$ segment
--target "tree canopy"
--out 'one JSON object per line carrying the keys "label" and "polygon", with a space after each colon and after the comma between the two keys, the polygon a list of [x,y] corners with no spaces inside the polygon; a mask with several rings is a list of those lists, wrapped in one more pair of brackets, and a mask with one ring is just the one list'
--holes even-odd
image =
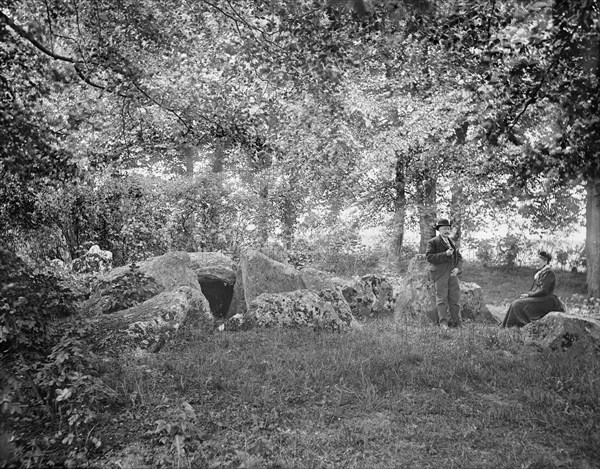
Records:
{"label": "tree canopy", "polygon": [[[486,200],[496,207],[520,206],[521,213],[541,222],[572,223],[581,207],[580,187],[587,187],[588,272],[590,293],[600,294],[599,249],[594,237],[600,231],[598,129],[598,1],[416,1],[266,0],[176,2],[165,0],[111,2],[83,0],[0,1],[2,73],[2,201],[0,212],[6,237],[65,218],[73,231],[74,212],[97,213],[98,198],[90,195],[109,180],[106,175],[130,172],[189,178],[189,184],[212,184],[209,192],[197,192],[221,201],[240,217],[229,241],[253,225],[260,240],[279,233],[289,246],[303,219],[312,212],[337,217],[350,206],[362,207],[364,225],[387,218],[393,225],[399,253],[406,223],[414,215],[424,241],[438,212],[450,212],[466,230],[484,213],[475,201]],[[189,211],[180,229],[190,235],[186,249],[199,249],[199,213]],[[90,231],[88,226],[69,249],[73,255],[85,237],[109,241],[99,226]],[[71,213],[59,218],[48,204],[59,199],[72,200]],[[183,194],[174,192],[160,200],[184,207]]]}

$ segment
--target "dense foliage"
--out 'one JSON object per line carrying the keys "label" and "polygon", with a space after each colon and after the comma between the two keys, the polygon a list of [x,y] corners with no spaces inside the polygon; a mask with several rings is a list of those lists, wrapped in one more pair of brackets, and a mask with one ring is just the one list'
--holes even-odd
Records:
{"label": "dense foliage", "polygon": [[[566,2],[440,2],[328,1],[197,2],[187,6],[163,0],[96,5],[83,0],[74,3],[59,1],[46,5],[9,2],[3,12],[7,50],[23,50],[40,65],[36,76],[45,84],[26,108],[52,121],[53,131],[38,136],[39,144],[51,142],[51,134],[60,150],[68,148],[90,188],[96,188],[99,166],[111,162],[121,168],[146,168],[191,176],[200,173],[221,181],[227,199],[239,194],[237,234],[250,224],[258,228],[252,235],[263,241],[279,234],[289,246],[307,209],[317,206],[335,217],[346,207],[357,203],[377,220],[393,220],[400,250],[405,223],[418,222],[422,244],[438,211],[451,212],[464,229],[476,223],[482,207],[468,208],[467,200],[498,201],[497,210],[513,209],[533,194],[539,199],[556,198],[562,191],[555,183],[594,173],[594,153],[574,150],[583,146],[566,143],[564,129],[588,128],[585,111],[565,107],[565,90],[569,88],[571,106],[588,103],[585,92],[593,94],[593,70],[588,67],[597,10],[592,0],[571,7]],[[85,243],[100,242],[106,248],[130,251],[131,241],[113,239],[126,236],[117,221],[102,241],[83,230],[81,238],[61,227],[71,257]],[[213,245],[193,238],[194,217],[182,214],[178,244],[189,250]],[[540,221],[566,212],[564,223],[572,222],[577,201],[568,199],[540,217]],[[514,178],[526,182],[541,171],[540,179],[520,189]],[[34,206],[37,191],[29,191],[28,204]],[[564,124],[567,114],[582,124]],[[27,69],[16,65],[21,82]],[[394,214],[393,219],[379,213],[383,208]],[[551,142],[574,153],[572,158]],[[99,212],[115,209],[98,204]],[[123,252],[124,261],[136,255]],[[529,213],[538,217],[537,204]]]}
{"label": "dense foliage", "polygon": [[44,351],[50,342],[47,329],[50,320],[69,316],[76,312],[76,297],[74,293],[60,283],[59,279],[49,273],[37,272],[29,267],[20,259],[11,252],[4,250],[0,250],[0,286],[2,294],[0,298],[0,349],[4,351],[20,351],[24,350],[39,351]]}
{"label": "dense foliage", "polygon": [[35,461],[39,449],[54,445],[48,440],[27,439],[28,429],[34,423],[50,427],[53,441],[59,440],[74,453],[87,452],[86,445],[94,446],[95,438],[88,442],[86,438],[94,420],[98,407],[113,395],[94,371],[94,356],[90,352],[85,338],[90,326],[71,322],[67,319],[75,314],[80,296],[65,285],[65,281],[50,272],[41,272],[31,268],[9,251],[0,250],[0,361],[1,377],[0,381],[2,422],[0,432],[4,436],[7,418],[24,428],[22,440],[14,442]]}
{"label": "dense foliage", "polygon": [[[567,229],[581,222],[584,207],[588,236],[584,256],[579,246],[552,245],[563,268],[587,268],[588,294],[600,297],[600,159],[598,1],[374,0],[203,0],[185,3],[172,0],[58,0],[38,1],[0,0],[0,342],[2,411],[22,428],[17,446],[22,460],[38,463],[59,446],[66,462],[76,467],[101,448],[102,441],[91,435],[101,407],[123,404],[100,377],[100,362],[89,347],[93,332],[73,317],[90,279],[64,276],[72,262],[95,244],[112,253],[116,267],[170,251],[223,251],[235,257],[242,245],[265,246],[276,240],[294,265],[311,265],[348,276],[412,258],[432,233],[433,220],[441,214],[454,218],[458,238],[485,264],[515,267],[537,249],[538,240],[523,236],[526,231],[549,239],[555,227]],[[185,438],[202,439],[190,404],[173,424],[163,419],[147,434],[155,444],[173,444],[179,457],[191,448]],[[158,287],[134,267],[121,282],[98,285],[118,293],[105,312],[136,304],[156,292]],[[508,233],[483,242],[472,234],[489,219],[508,225]],[[376,369],[364,394],[389,384],[390,375]],[[384,234],[367,248],[362,237],[364,228],[381,227]],[[39,421],[50,429],[44,438],[28,437],[26,428]],[[259,430],[273,424],[265,419],[254,422]],[[0,457],[3,449],[4,418],[0,424]],[[64,273],[48,267],[66,261]],[[411,231],[418,233],[418,241],[406,242]],[[134,392],[119,398],[138,400]],[[479,374],[475,366],[463,373]]]}

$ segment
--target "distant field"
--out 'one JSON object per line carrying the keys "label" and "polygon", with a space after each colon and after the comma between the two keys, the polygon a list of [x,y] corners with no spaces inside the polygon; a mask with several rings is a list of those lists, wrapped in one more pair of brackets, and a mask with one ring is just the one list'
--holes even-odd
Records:
{"label": "distant field", "polygon": [[[480,263],[466,262],[463,268],[462,280],[466,282],[474,282],[481,286],[486,303],[495,304],[502,304],[518,298],[521,293],[529,291],[532,285],[534,275],[537,269],[526,267],[510,268],[496,267],[484,267]],[[573,273],[555,269],[557,280],[556,294],[566,302],[574,295],[586,294],[585,288],[586,278],[585,273]]]}

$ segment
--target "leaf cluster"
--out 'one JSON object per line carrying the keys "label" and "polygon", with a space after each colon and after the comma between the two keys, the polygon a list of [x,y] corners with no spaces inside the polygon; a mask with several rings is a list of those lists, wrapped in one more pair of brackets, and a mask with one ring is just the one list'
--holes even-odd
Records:
{"label": "leaf cluster", "polygon": [[14,352],[26,350],[35,350],[42,351],[48,346],[48,325],[51,320],[75,314],[77,297],[70,289],[64,287],[58,278],[52,275],[36,272],[10,251],[0,249],[0,350]]}
{"label": "leaf cluster", "polygon": [[0,140],[2,144],[0,148],[0,223],[3,231],[12,226],[30,226],[34,225],[31,215],[34,210],[36,192],[56,179],[67,179],[73,176],[75,172],[70,153],[57,145],[57,136],[49,121],[48,117],[36,107],[47,94],[51,85],[39,70],[47,66],[46,61],[38,57],[29,49],[15,40],[4,27],[0,27],[0,63],[2,63],[2,75],[0,79]]}
{"label": "leaf cluster", "polygon": [[3,386],[4,399],[2,411],[11,427],[18,429],[33,425],[34,422],[45,425],[50,436],[43,439],[35,437],[29,439],[26,432],[13,441],[19,459],[35,462],[40,458],[39,450],[47,448],[64,454],[63,458],[71,464],[81,464],[88,456],[102,445],[101,440],[95,437],[89,438],[90,430],[96,421],[99,410],[115,401],[116,393],[104,384],[95,368],[98,358],[89,350],[90,325],[74,323],[62,328],[64,333],[55,337],[56,341],[48,354],[44,356],[20,355],[20,360],[7,362],[12,377],[7,385]]}
{"label": "leaf cluster", "polygon": [[175,464],[179,460],[188,452],[192,452],[198,449],[198,445],[204,436],[205,430],[201,427],[202,419],[196,412],[193,406],[189,402],[185,401],[181,403],[180,407],[169,411],[165,417],[154,421],[155,428],[146,432],[146,436],[154,445],[164,448],[165,452],[161,458],[155,463],[162,465],[170,465]]}
{"label": "leaf cluster", "polygon": [[40,272],[30,267],[10,251],[0,249],[0,365],[2,372],[0,383],[2,393],[1,404],[2,421],[14,428],[31,428],[40,425],[48,425],[55,434],[52,438],[40,441],[36,438],[29,440],[26,432],[14,441],[21,458],[34,460],[39,457],[39,451],[60,441],[62,446],[75,454],[83,450],[89,444],[92,448],[101,445],[97,439],[87,440],[88,431],[99,407],[113,396],[112,390],[106,388],[93,370],[94,357],[89,351],[86,342],[89,327],[68,324],[75,312],[79,296],[63,285],[62,279],[50,274]]}

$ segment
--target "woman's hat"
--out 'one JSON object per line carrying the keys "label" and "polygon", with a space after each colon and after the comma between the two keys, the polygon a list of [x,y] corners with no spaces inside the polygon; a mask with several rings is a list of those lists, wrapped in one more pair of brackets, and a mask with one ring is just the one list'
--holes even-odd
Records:
{"label": "woman's hat", "polygon": [[435,227],[436,231],[437,230],[442,226],[452,226],[452,224],[446,219],[439,219],[436,224]]}
{"label": "woman's hat", "polygon": [[546,262],[550,263],[552,259],[552,255],[549,253],[545,251],[542,250],[538,252],[538,256],[543,259],[547,261]]}

